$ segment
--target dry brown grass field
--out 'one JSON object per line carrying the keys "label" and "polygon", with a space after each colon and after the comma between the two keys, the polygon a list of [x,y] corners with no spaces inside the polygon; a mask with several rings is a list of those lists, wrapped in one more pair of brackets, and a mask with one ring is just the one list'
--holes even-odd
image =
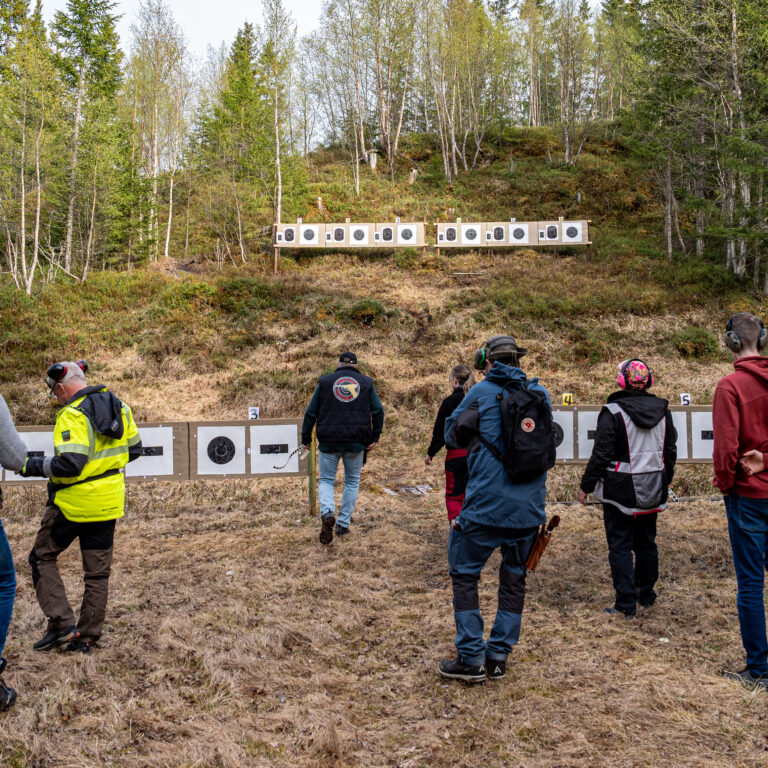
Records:
{"label": "dry brown grass field", "polygon": [[[504,680],[475,687],[446,683],[435,673],[438,660],[454,653],[440,461],[428,469],[422,462],[437,406],[447,391],[447,373],[492,332],[511,331],[531,352],[525,367],[549,388],[554,399],[573,391],[578,403],[600,403],[613,387],[616,363],[630,354],[648,358],[658,377],[657,393],[676,401],[681,390],[708,404],[716,380],[731,369],[724,354],[682,358],[669,339],[692,325],[716,334],[734,302],[658,299],[675,290],[604,261],[590,267],[574,256],[527,253],[520,255],[419,256],[404,270],[388,259],[327,256],[285,264],[273,282],[266,265],[251,267],[267,284],[305,291],[292,320],[274,309],[261,313],[256,333],[225,363],[191,364],[183,349],[151,357],[140,348],[64,334],[60,356],[81,354],[91,361],[93,374],[131,404],[140,420],[243,419],[247,405],[260,405],[263,417],[300,416],[317,375],[330,367],[342,348],[355,348],[365,371],[375,377],[386,410],[385,435],[365,468],[351,535],[325,548],[317,540],[319,522],[308,514],[306,479],[129,485],[127,513],[119,524],[107,622],[100,648],[88,656],[32,652],[31,643],[45,631],[26,562],[45,499],[42,487],[8,488],[3,516],[17,565],[19,588],[6,654],[10,660],[6,680],[20,691],[18,705],[1,718],[0,765],[48,768],[111,766],[146,768],[385,766],[413,767],[768,766],[767,699],[722,678],[721,670],[743,666],[723,503],[706,499],[674,505],[660,517],[661,574],[658,603],[632,623],[600,613],[613,600],[599,508],[564,504],[575,499],[578,471],[559,467],[550,474],[548,511],[564,518],[535,580],[531,577],[521,639]],[[484,303],[485,292],[545,283],[551,296],[570,302],[571,319],[539,307],[522,323]],[[21,423],[50,423],[41,379],[30,375],[2,389]],[[329,306],[338,298],[370,297],[382,303],[386,317],[339,323]],[[674,486],[684,496],[711,496],[708,470],[686,468]],[[631,279],[646,287],[648,307],[599,305],[600,296],[620,295]],[[76,545],[61,560],[73,604],[79,604],[82,583]],[[488,620],[494,615],[496,558],[484,572],[480,602]],[[385,491],[427,482],[438,490],[425,496]],[[201,344],[217,345],[231,332],[225,323]],[[188,279],[166,264],[169,282]],[[194,306],[190,325],[210,311]]]}

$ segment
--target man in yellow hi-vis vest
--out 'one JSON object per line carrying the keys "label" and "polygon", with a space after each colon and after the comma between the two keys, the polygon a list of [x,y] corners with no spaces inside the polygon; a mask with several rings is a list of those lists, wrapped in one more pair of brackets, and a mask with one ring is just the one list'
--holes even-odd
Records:
{"label": "man in yellow hi-vis vest", "polygon": [[[42,651],[63,645],[66,651],[89,652],[101,634],[105,617],[116,520],[123,515],[125,493],[124,466],[141,455],[141,440],[130,408],[103,386],[86,386],[87,363],[80,361],[56,363],[47,370],[47,382],[52,394],[63,407],[58,413],[54,431],[54,457],[28,457],[20,475],[48,478],[48,503],[29,559],[37,599],[48,620],[48,632],[32,647]],[[86,585],[77,625],[57,566],[57,558],[75,539],[79,539]]]}

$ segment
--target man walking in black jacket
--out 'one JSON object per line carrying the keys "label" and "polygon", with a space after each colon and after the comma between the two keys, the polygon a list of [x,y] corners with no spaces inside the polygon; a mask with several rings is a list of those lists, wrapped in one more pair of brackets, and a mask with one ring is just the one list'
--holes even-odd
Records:
{"label": "man walking in black jacket", "polygon": [[[352,512],[357,500],[361,472],[366,452],[374,449],[382,432],[384,413],[372,379],[359,372],[356,355],[350,351],[340,354],[337,370],[320,378],[312,398],[306,410],[302,426],[302,444],[308,446],[312,439],[312,430],[316,423],[319,448],[319,498],[321,509],[320,543],[328,544],[333,540],[334,530],[338,537],[348,533]],[[334,485],[339,461],[343,461],[345,477],[344,489],[337,523],[335,515]]]}
{"label": "man walking in black jacket", "polygon": [[618,383],[622,389],[610,395],[599,416],[592,454],[581,481],[580,500],[583,505],[589,493],[602,502],[610,565],[616,596],[614,606],[606,608],[605,612],[635,618],[637,603],[648,608],[657,600],[654,586],[658,578],[658,550],[655,542],[657,513],[666,508],[669,484],[673,477],[676,458],[676,433],[667,401],[646,392],[653,383],[653,375],[642,360],[630,359],[619,365]]}

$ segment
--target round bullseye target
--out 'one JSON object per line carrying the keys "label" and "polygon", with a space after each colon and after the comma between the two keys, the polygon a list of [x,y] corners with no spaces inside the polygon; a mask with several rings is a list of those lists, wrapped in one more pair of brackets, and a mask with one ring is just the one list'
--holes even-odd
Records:
{"label": "round bullseye target", "polygon": [[360,229],[355,229],[353,232],[353,236],[354,240],[358,241],[358,242],[363,240],[365,236],[364,230]]}
{"label": "round bullseye target", "polygon": [[477,237],[478,232],[474,228],[470,228],[466,230],[466,238],[469,240],[475,240]]}
{"label": "round bullseye target", "polygon": [[516,227],[513,231],[512,235],[515,240],[521,240],[525,238],[525,230],[521,227]]}
{"label": "round bullseye target", "polygon": [[557,226],[553,225],[549,225],[546,229],[546,237],[549,239],[557,239],[558,235]]}
{"label": "round bullseye target", "polygon": [[566,234],[568,238],[574,239],[578,236],[579,232],[577,227],[573,226],[568,226],[566,230]]}
{"label": "round bullseye target", "polygon": [[553,421],[552,425],[553,431],[554,436],[555,446],[558,447],[563,443],[564,437],[564,431],[562,427],[559,423]]}
{"label": "round bullseye target", "polygon": [[304,239],[308,241],[313,241],[315,238],[315,234],[314,230],[310,229],[305,229],[303,235],[304,235]]}
{"label": "round bullseye target", "polygon": [[207,454],[210,460],[216,464],[221,465],[226,464],[234,459],[236,452],[236,448],[232,440],[224,436],[219,436],[212,439],[207,446]]}
{"label": "round bullseye target", "polygon": [[413,234],[412,230],[408,228],[403,228],[405,229],[402,229],[400,234],[402,238],[402,239],[407,241],[412,239],[413,238]]}

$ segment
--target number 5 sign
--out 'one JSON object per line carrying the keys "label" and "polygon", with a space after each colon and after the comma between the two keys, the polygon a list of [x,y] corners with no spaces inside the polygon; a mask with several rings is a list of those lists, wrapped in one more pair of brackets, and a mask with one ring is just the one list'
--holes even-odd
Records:
{"label": "number 5 sign", "polygon": [[680,393],[680,404],[683,406],[691,406],[691,397],[689,393]]}

